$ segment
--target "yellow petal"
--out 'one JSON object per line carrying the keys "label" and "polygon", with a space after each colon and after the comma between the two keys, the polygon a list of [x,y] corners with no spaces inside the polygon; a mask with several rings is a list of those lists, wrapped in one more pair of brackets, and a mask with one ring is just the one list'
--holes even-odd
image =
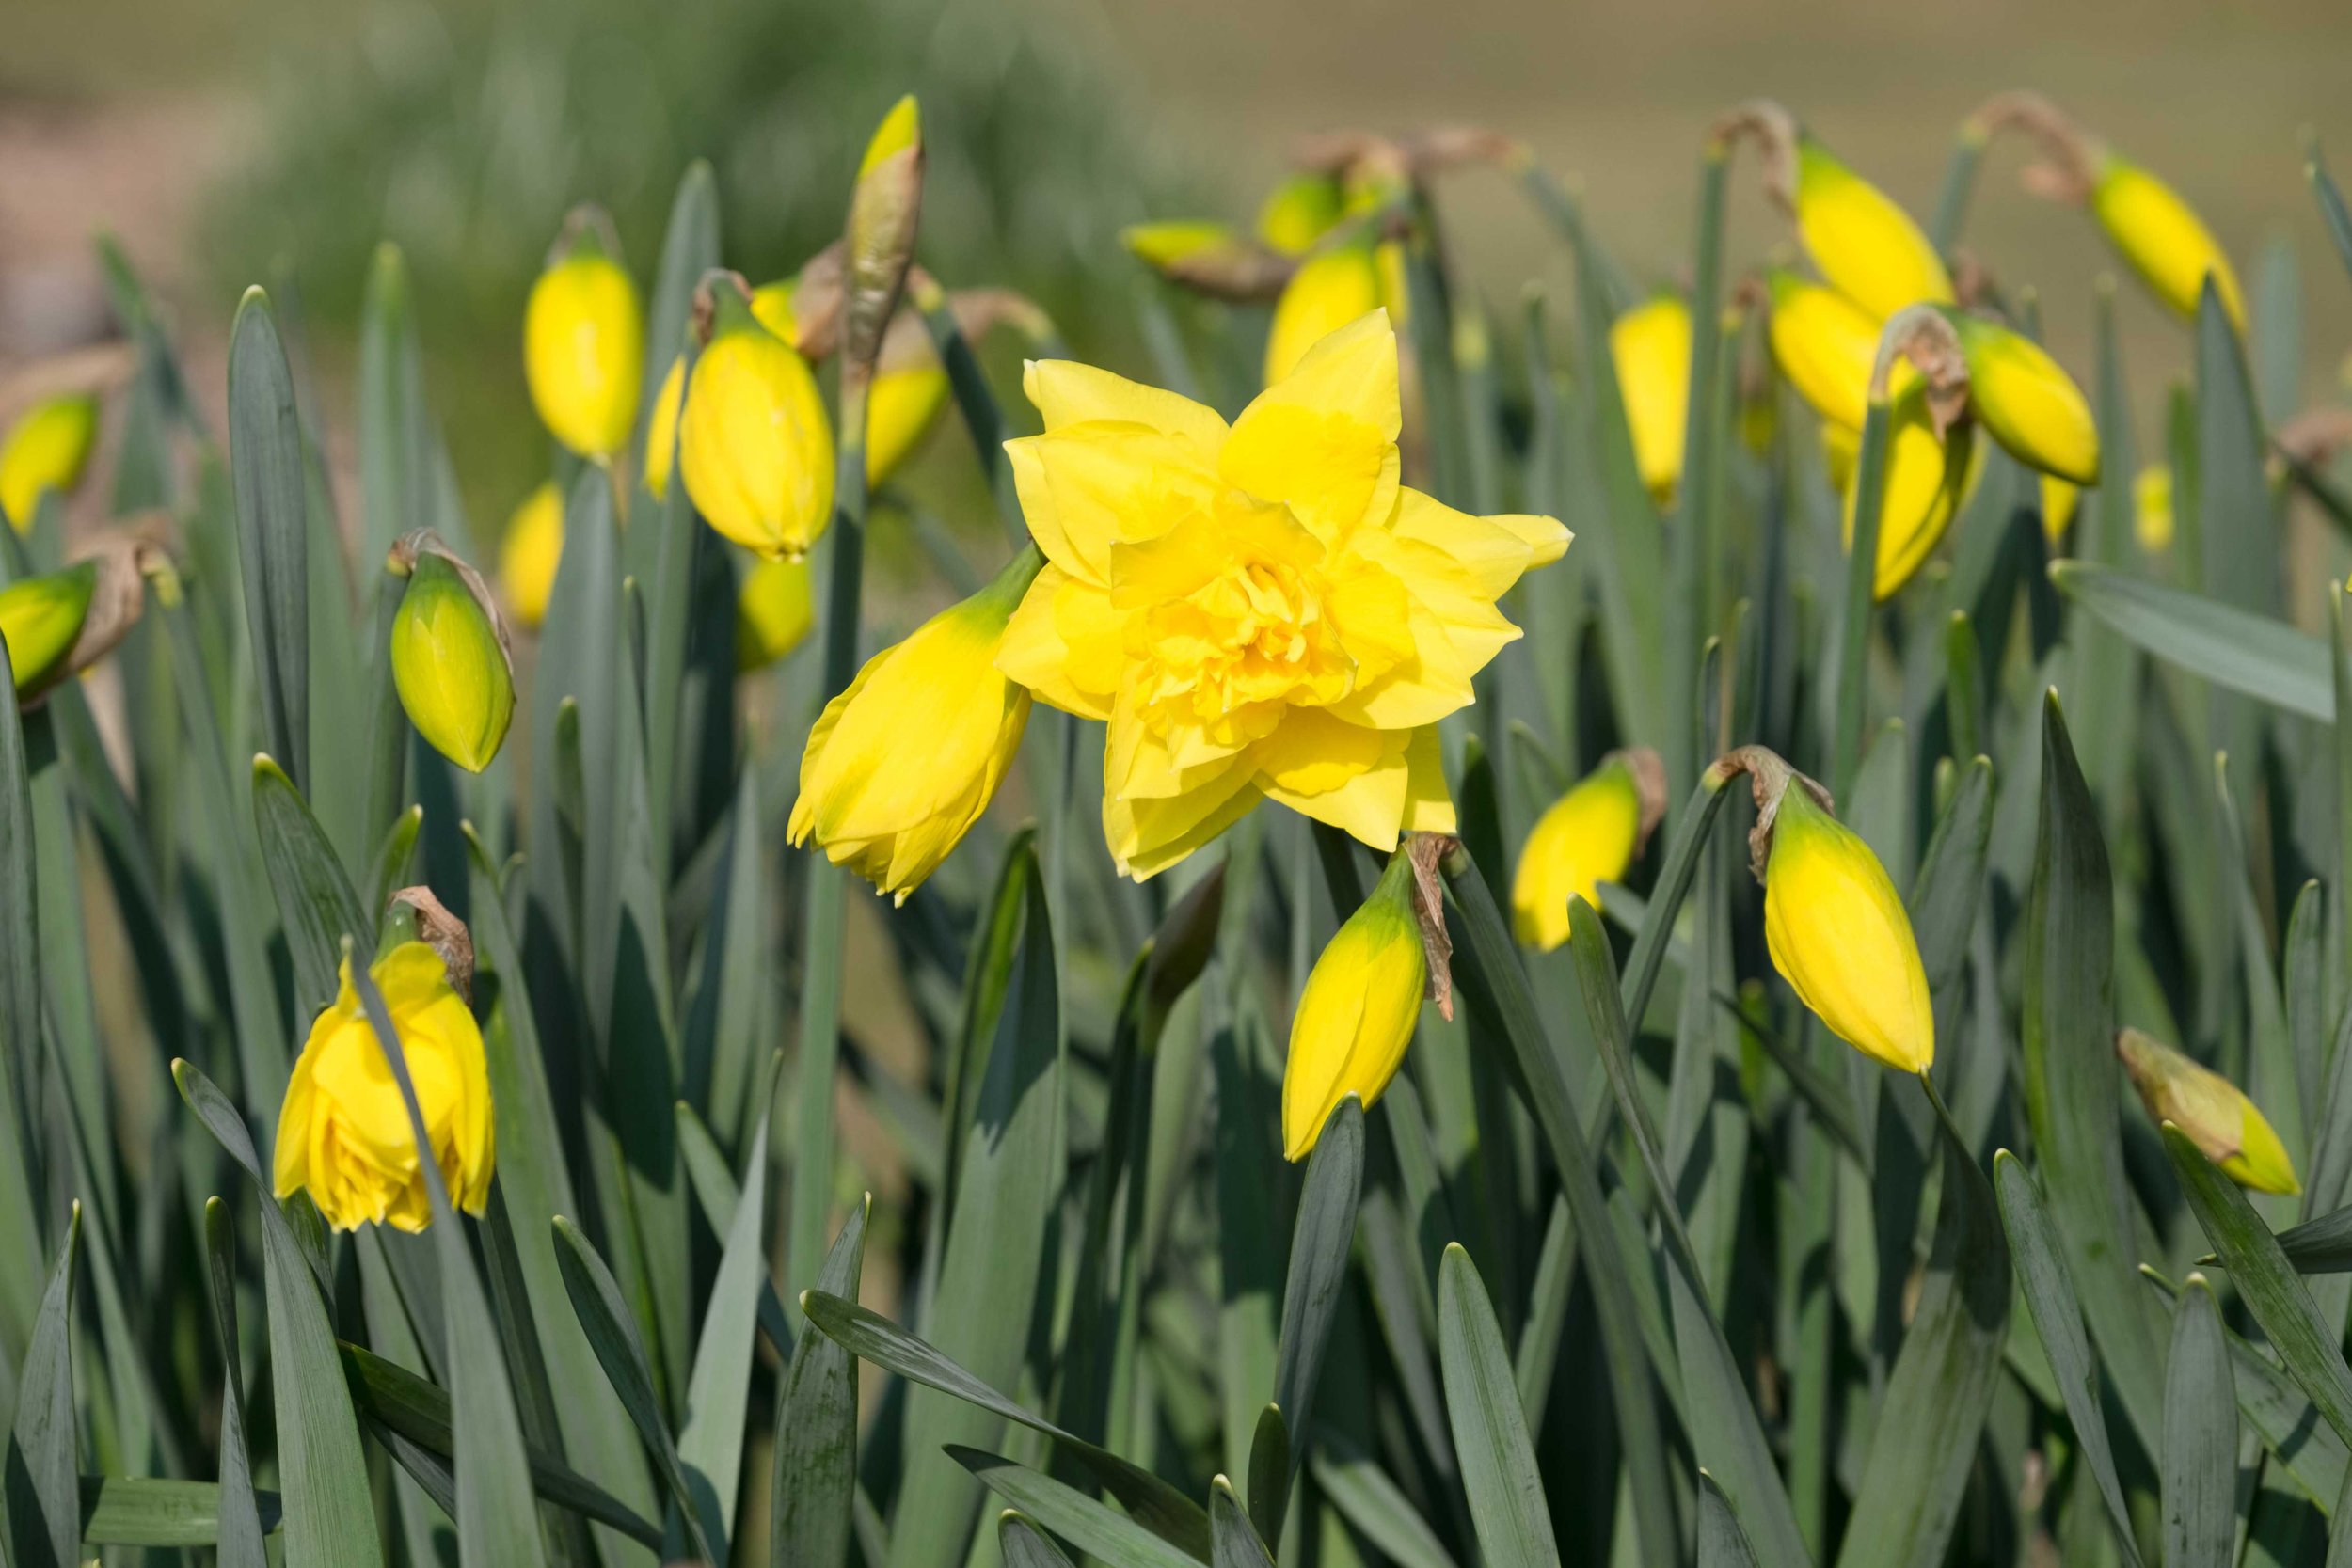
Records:
{"label": "yellow petal", "polygon": [[1032,360],[1025,367],[1024,390],[1043,418],[1048,433],[1073,424],[1102,421],[1140,425],[1187,443],[1195,459],[1204,467],[1213,467],[1229,433],[1225,420],[1214,409],[1175,393],[1137,383],[1101,369],[1068,360]]}

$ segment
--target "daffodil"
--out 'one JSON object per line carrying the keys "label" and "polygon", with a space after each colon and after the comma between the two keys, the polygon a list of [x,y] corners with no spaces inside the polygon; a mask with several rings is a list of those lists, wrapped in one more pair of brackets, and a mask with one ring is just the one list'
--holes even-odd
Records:
{"label": "daffodil", "polygon": [[1258,238],[1275,251],[1287,256],[1302,256],[1341,221],[1348,207],[1343,182],[1327,174],[1311,171],[1294,175],[1278,183],[1265,197],[1258,212],[1255,226]]}
{"label": "daffodil", "polygon": [[1836,1037],[1890,1067],[1908,1072],[1925,1071],[1934,1056],[1934,1020],[1924,968],[1903,902],[1869,846],[1830,814],[1826,793],[1768,751],[1745,747],[1715,764],[1719,776],[1744,769],[1750,775],[1760,816],[1751,839],[1753,870],[1765,887],[1765,928],[1769,957],[1801,1000]]}
{"label": "daffodil", "polygon": [[1682,467],[1686,431],[1692,344],[1692,323],[1689,309],[1679,296],[1665,293],[1622,314],[1611,326],[1610,342],[1641,477],[1646,487],[1661,504],[1673,495]]}
{"label": "daffodil", "polygon": [[649,492],[656,500],[666,500],[668,484],[676,460],[678,419],[684,394],[686,360],[682,354],[673,360],[657,392],[655,404],[647,422],[646,446],[644,455],[644,477]]}
{"label": "daffodil", "polygon": [[31,528],[40,497],[47,492],[68,495],[79,483],[96,436],[98,399],[85,392],[50,397],[31,405],[13,422],[0,445],[0,510],[21,533]]}
{"label": "daffodil", "polygon": [[2046,540],[2054,548],[2062,540],[2079,507],[2081,487],[2058,477],[2043,473],[2039,479],[2042,522]]}
{"label": "daffodil", "polygon": [[1310,350],[1327,337],[1377,309],[1397,304],[1402,294],[1384,284],[1383,248],[1366,238],[1334,245],[1303,261],[1277,299],[1269,330],[1264,365],[1265,382],[1270,386],[1291,374]]}
{"label": "daffodil", "polygon": [[1975,418],[2002,447],[2026,466],[2080,486],[2096,483],[2099,474],[2099,436],[2089,402],[2077,385],[2039,344],[2024,335],[1974,313],[1947,309],[1940,312],[1953,328],[1966,370],[1968,404]]}
{"label": "daffodil", "polygon": [[[1874,597],[1883,602],[1899,591],[1931,554],[1973,488],[1983,461],[1971,422],[1962,420],[1939,436],[1923,382],[1895,397],[1889,407],[1882,511],[1874,576]],[[1850,548],[1853,537],[1856,485],[1844,484],[1842,538]]]}
{"label": "daffodil", "polygon": [[571,451],[591,458],[608,458],[625,447],[635,421],[644,366],[644,326],[636,288],[611,246],[598,214],[570,222],[558,257],[541,275],[531,291],[525,315],[525,368],[532,401],[548,429]]}
{"label": "daffodil", "polygon": [[553,482],[543,482],[513,513],[500,545],[499,576],[508,608],[516,622],[528,628],[535,628],[543,623],[560,562],[564,540],[564,497]]}
{"label": "daffodil", "polygon": [[2164,464],[2145,466],[2134,479],[2135,536],[2141,549],[2152,555],[2161,555],[2170,548],[2174,534],[2173,482],[2171,469]]}
{"label": "daffodil", "polygon": [[[869,486],[877,486],[898,470],[936,421],[950,390],[947,375],[923,323],[912,311],[901,309],[888,327],[867,398],[866,467]],[[768,283],[753,291],[750,306],[755,318],[778,339],[799,347],[808,333],[796,309],[799,278]]]}
{"label": "daffodil", "polygon": [[2296,1195],[2303,1190],[2287,1151],[2274,1129],[2252,1101],[2228,1079],[2137,1029],[2125,1028],[2117,1037],[2116,1049],[2152,1119],[2176,1124],[2222,1172],[2243,1186],[2264,1193]]}
{"label": "daffodil", "polygon": [[2233,325],[2242,332],[2246,324],[2243,293],[2227,256],[2200,217],[2173,189],[2146,170],[2108,152],[2098,166],[2090,194],[2090,210],[2112,244],[2144,282],[2166,305],[2184,317],[2194,318],[2204,281],[2209,276]]}
{"label": "daffodil", "polygon": [[1021,602],[998,657],[1001,669],[1052,705],[1108,723],[1104,796],[1105,836],[1121,871],[1145,879],[1180,860],[1268,797],[1389,852],[1406,830],[1449,831],[1454,820],[1431,725],[1471,702],[1471,676],[1519,633],[1495,604],[1526,569],[1558,558],[1569,535],[1549,517],[1466,515],[1400,483],[1397,349],[1387,316],[1375,310],[1325,340],[1232,423],[1190,400],[1067,361],[1032,363],[1025,381],[1046,432],[1007,443],[1024,511],[1048,562]]}
{"label": "daffodil", "polygon": [[767,559],[804,556],[830,521],[834,487],[834,451],[831,427],[814,377],[800,353],[760,323],[739,294],[716,286],[715,334],[695,358],[680,417],[679,465],[694,508],[718,532]]}
{"label": "daffodil", "polygon": [[946,858],[988,806],[1018,747],[1031,705],[1030,692],[1000,672],[996,664],[1009,620],[1044,562],[1034,548],[1023,551],[987,588],[927,621],[903,641],[876,654],[823,711],[809,735],[787,832],[794,845],[814,841],[835,864],[845,864],[901,903]]}
{"label": "daffodil", "polygon": [[1924,232],[1899,205],[1851,169],[1811,135],[1798,132],[1793,202],[1799,234],[1805,251],[1831,285],[1882,320],[1916,302],[1948,303],[1955,297],[1949,275]]}
{"label": "daffodil", "polygon": [[1569,900],[1578,895],[1597,909],[1601,908],[1600,883],[1619,881],[1664,810],[1662,768],[1655,752],[1641,750],[1613,754],[1549,807],[1537,820],[1520,852],[1511,893],[1515,932],[1521,942],[1549,952],[1569,939]]}
{"label": "daffodil", "polygon": [[408,579],[391,626],[389,655],[397,695],[415,730],[439,752],[469,772],[480,773],[496,757],[509,727],[514,705],[513,669],[505,631],[486,589],[473,570],[427,534],[405,538],[394,550],[394,567],[406,569]]}
{"label": "daffodil", "polygon": [[1398,1071],[1419,1019],[1428,975],[1421,928],[1413,905],[1413,875],[1408,854],[1400,848],[1365,902],[1341,926],[1311,969],[1295,1008],[1282,1087],[1284,1158],[1295,1163],[1310,1155],[1332,1112],[1352,1093],[1367,1107],[1375,1102]]}
{"label": "daffodil", "polygon": [[756,561],[745,574],[739,591],[736,647],[738,671],[741,673],[763,668],[786,657],[803,642],[813,626],[814,616],[809,567],[806,560]]}
{"label": "daffodil", "polygon": [[[1826,421],[1858,433],[1865,420],[1869,382],[1878,354],[1883,323],[1834,289],[1803,278],[1784,269],[1772,269],[1766,279],[1769,301],[1768,336],[1776,365],[1801,397]],[[1897,376],[1915,376],[1907,363],[1896,368]],[[1901,381],[1890,381],[1890,390],[1900,390]]]}
{"label": "daffodil", "polygon": [[[426,1184],[404,1096],[356,991],[346,955],[337,998],[315,1019],[288,1085],[276,1139],[274,1190],[280,1199],[306,1190],[330,1226],[342,1231],[379,1222],[411,1232],[423,1230],[432,1217]],[[437,1165],[455,1207],[479,1216],[486,1206],[495,1161],[494,1117],[483,1039],[468,1003],[452,985],[442,955],[421,941],[398,945],[369,968],[401,1045]]]}
{"label": "daffodil", "polygon": [[97,564],[85,561],[55,573],[22,578],[0,590],[0,639],[6,641],[17,697],[28,697],[53,684],[67,663],[87,616],[97,580]]}

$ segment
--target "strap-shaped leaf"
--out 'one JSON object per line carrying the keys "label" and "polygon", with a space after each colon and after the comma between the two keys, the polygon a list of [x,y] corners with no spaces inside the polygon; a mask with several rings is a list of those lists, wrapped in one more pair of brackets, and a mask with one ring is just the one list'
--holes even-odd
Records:
{"label": "strap-shaped leaf", "polygon": [[2086,561],[2067,560],[2052,563],[2049,576],[2063,594],[2134,645],[2183,670],[2290,713],[2327,721],[2334,717],[2334,699],[2326,643],[2280,621],[2212,598]]}
{"label": "strap-shaped leaf", "polygon": [[1212,1568],[1274,1568],[1271,1554],[1227,1479],[1220,1475],[1212,1479],[1210,1511],[1213,1548]]}
{"label": "strap-shaped leaf", "polygon": [[[211,1482],[151,1478],[84,1476],[79,1480],[81,1539],[85,1546],[182,1547],[211,1546],[225,1540],[220,1489]],[[277,1532],[281,1521],[281,1502],[276,1492],[255,1493],[261,1528],[267,1532]]]}
{"label": "strap-shaped leaf", "polygon": [[1349,1525],[1400,1568],[1459,1568],[1444,1543],[1389,1475],[1364,1454],[1327,1441],[1308,1459],[1308,1467],[1321,1494]]}
{"label": "strap-shaped leaf", "polygon": [[755,1130],[745,1167],[747,1180],[738,1201],[707,1306],[688,1391],[685,1423],[678,1441],[680,1462],[707,1512],[707,1522],[723,1526],[735,1518],[760,1296],[769,1274],[764,1249],[769,1122],[762,1117]]}
{"label": "strap-shaped leaf", "polygon": [[1455,1243],[1446,1249],[1439,1275],[1438,1338],[1448,1408],[1456,1453],[1484,1560],[1493,1568],[1557,1568],[1560,1559],[1548,1505],[1508,1356],[1486,1290],[1467,1252]]}
{"label": "strap-shaped leaf", "polygon": [[1760,1563],[1723,1490],[1708,1472],[1701,1468],[1698,1478],[1697,1568],[1762,1568]]}
{"label": "strap-shaped leaf", "polygon": [[1016,1510],[1008,1508],[999,1514],[999,1546],[1008,1568],[1073,1568],[1069,1559],[1051,1539]]}
{"label": "strap-shaped leaf", "polygon": [[[771,1561],[807,1568],[842,1568],[848,1560],[856,1494],[857,1370],[851,1351],[822,1333],[803,1333],[791,1349],[788,1371],[779,1386],[771,1478]],[[818,1288],[835,1299],[854,1299],[862,1269],[870,1196],[845,1221],[819,1275]]]}
{"label": "strap-shaped leaf", "polygon": [[296,1016],[304,1025],[336,998],[342,941],[347,936],[363,957],[372,948],[375,928],[317,818],[279,763],[266,755],[255,757],[252,768],[253,807],[262,856],[278,903],[294,969]]}
{"label": "strap-shaped leaf", "polygon": [[2237,1409],[2222,1324],[2210,1287],[2201,1275],[2190,1275],[2176,1308],[2168,1371],[2162,1469],[2162,1560],[2167,1568],[2228,1568],[2236,1530]]}
{"label": "strap-shaped leaf", "polygon": [[1207,1558],[1194,1558],[1130,1518],[1048,1476],[1005,1458],[958,1445],[948,1447],[947,1455],[1009,1504],[1112,1568],[1195,1568]]}
{"label": "strap-shaped leaf", "polygon": [[[1284,1492],[1305,1451],[1314,1390],[1354,1243],[1364,1157],[1363,1112],[1360,1101],[1351,1093],[1333,1110],[1311,1157],[1294,1231],[1278,1349],[1274,1403],[1288,1441],[1278,1486]],[[1270,1521],[1278,1530],[1282,1512],[1279,1490],[1264,1508],[1258,1507],[1259,1465],[1252,1444],[1251,1503],[1262,1532]]]}
{"label": "strap-shaped leaf", "polygon": [[79,1490],[77,1463],[78,1442],[71,1344],[72,1296],[82,1214],[76,1201],[39,1311],[15,1388],[15,1407],[6,1449],[7,1558],[17,1568],[70,1568],[78,1562]]}
{"label": "strap-shaped leaf", "polygon": [[229,430],[244,596],[260,693],[262,728],[270,753],[285,760],[298,789],[310,774],[310,630],[306,455],[292,372],[269,298],[255,287],[241,300],[232,329],[229,365]]}
{"label": "strap-shaped leaf", "polygon": [[245,1425],[243,1379],[234,1286],[235,1257],[230,1216],[227,1204],[217,1196],[207,1198],[204,1213],[207,1274],[213,1322],[224,1366],[216,1538],[218,1568],[265,1568],[262,1510],[251,1478]]}

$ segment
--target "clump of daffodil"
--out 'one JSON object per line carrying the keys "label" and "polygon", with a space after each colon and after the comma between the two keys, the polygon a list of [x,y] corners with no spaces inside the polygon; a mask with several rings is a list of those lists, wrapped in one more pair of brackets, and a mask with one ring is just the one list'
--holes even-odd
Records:
{"label": "clump of daffodil", "polygon": [[2180,316],[2194,319],[2205,280],[2210,277],[2220,303],[2234,327],[2243,333],[2246,318],[2242,290],[2227,256],[2199,215],[2171,187],[2151,172],[2119,155],[2047,100],[2032,93],[2009,92],[1988,101],[1963,124],[1962,136],[1980,144],[2006,128],[2022,131],[2036,142],[2049,161],[2026,169],[2026,187],[2043,196],[2087,208],[2117,251],[2155,295]]}
{"label": "clump of daffodil", "polygon": [[548,480],[535,488],[513,513],[500,545],[499,576],[507,607],[516,622],[529,629],[543,624],[561,558],[564,535],[564,497],[554,483]]}
{"label": "clump of daffodil", "polygon": [[1610,342],[1641,479],[1661,505],[1671,498],[1680,475],[1685,444],[1692,346],[1692,320],[1688,307],[1678,294],[1661,293],[1619,316],[1610,329]]}
{"label": "clump of daffodil", "polygon": [[1410,847],[1396,850],[1368,898],[1342,924],[1311,970],[1295,1007],[1282,1086],[1282,1125],[1285,1159],[1296,1163],[1311,1154],[1330,1115],[1352,1094],[1368,1108],[1376,1101],[1398,1071],[1416,1027],[1430,976]]}
{"label": "clump of daffodil", "polygon": [[420,735],[445,757],[470,772],[479,773],[495,758],[506,736],[514,706],[513,667],[505,628],[485,585],[472,569],[426,531],[404,537],[394,547],[389,567],[408,578],[391,626],[389,656],[396,690],[405,714]]}
{"label": "clump of daffodil", "polygon": [[796,558],[805,554],[829,522],[835,489],[833,433],[814,377],[799,352],[755,319],[739,279],[721,273],[706,278],[697,301],[707,312],[709,338],[694,360],[678,425],[678,463],[694,508],[717,531],[764,558]]}
{"label": "clump of daffodil", "polygon": [[809,735],[787,832],[793,845],[814,841],[835,864],[846,865],[900,902],[944,861],[989,804],[1018,747],[1031,705],[1030,693],[996,668],[1009,622],[1045,562],[1033,546],[1021,552],[988,587],[927,621],[904,641],[875,655],[826,706]]}
{"label": "clump of daffodil", "polygon": [[0,439],[0,510],[21,533],[31,528],[40,497],[48,491],[67,495],[79,483],[95,439],[99,402],[93,393],[78,392],[49,397],[32,404],[8,427],[5,439]]}
{"label": "clump of daffodil", "polygon": [[1768,101],[1752,101],[1734,109],[1716,127],[1713,140],[1721,155],[1727,155],[1731,141],[1745,135],[1762,145],[1767,190],[1794,220],[1804,252],[1833,287],[1880,320],[1917,302],[1948,303],[1955,297],[1949,274],[1923,230],[1899,205],[1851,169],[1799,124],[1785,107]]}
{"label": "clump of daffodil", "polygon": [[2230,1080],[2137,1029],[2125,1028],[2117,1035],[2116,1050],[2153,1120],[2176,1124],[2221,1171],[2241,1185],[2263,1193],[2295,1195],[2303,1190],[2286,1148],[2259,1108]]}
{"label": "clump of daffodil", "polygon": [[1750,778],[1759,817],[1751,836],[1751,867],[1765,890],[1765,929],[1771,960],[1799,997],[1838,1037],[1889,1067],[1910,1072],[1926,1071],[1934,1057],[1934,1021],[1924,969],[1905,907],[1880,861],[1862,839],[1833,816],[1827,793],[1768,750],[1747,746],[1715,762],[1709,781],[1719,784],[1743,770]]}
{"label": "clump of daffodil", "polygon": [[644,354],[644,326],[636,287],[621,263],[609,219],[594,208],[581,208],[568,219],[548,264],[531,290],[525,315],[525,369],[532,401],[545,425],[565,447],[590,459],[609,459],[626,446],[636,418]]}
{"label": "clump of daffodil", "polygon": [[[406,1105],[385,1052],[361,1006],[345,955],[337,999],[316,1018],[290,1078],[278,1129],[273,1186],[280,1199],[306,1190],[328,1224],[340,1231],[385,1222],[408,1232],[421,1231],[431,1220],[430,1198]],[[466,999],[453,984],[443,955],[424,941],[398,943],[369,967],[405,1059],[437,1165],[455,1207],[478,1217],[486,1206],[495,1161],[494,1117],[482,1035]]]}
{"label": "clump of daffodil", "polygon": [[1511,893],[1515,932],[1520,942],[1549,952],[1569,939],[1568,907],[1572,897],[1581,896],[1597,910],[1601,907],[1600,883],[1620,881],[1664,812],[1663,767],[1654,751],[1639,748],[1613,753],[1545,811],[1536,821],[1520,852]]}
{"label": "clump of daffodil", "polygon": [[809,568],[805,559],[755,562],[745,574],[739,591],[736,647],[738,672],[746,673],[782,659],[803,643],[812,627],[814,617]]}
{"label": "clump of daffodil", "polygon": [[[1939,432],[1926,385],[1915,384],[1889,404],[1883,486],[1873,586],[1874,598],[1882,602],[1898,593],[1927,561],[1973,490],[1983,459],[1971,424],[1963,420]],[[1849,470],[1839,485],[1844,494],[1841,538],[1850,548],[1853,540],[1857,494]],[[1833,454],[1834,476],[1839,466]]]}
{"label": "clump of daffodil", "polygon": [[1007,443],[1025,515],[1047,561],[1004,636],[1001,669],[1052,705],[1108,723],[1103,807],[1107,842],[1120,871],[1145,879],[1178,862],[1268,797],[1390,852],[1404,831],[1451,832],[1454,816],[1431,725],[1471,702],[1471,676],[1519,633],[1495,604],[1526,569],[1558,558],[1569,535],[1550,517],[1466,515],[1400,483],[1398,351],[1387,316],[1375,310],[1325,340],[1229,424],[1206,405],[1064,360],[1031,363],[1024,385],[1044,418],[1045,434]]}
{"label": "clump of daffodil", "polygon": [[96,662],[118,644],[144,612],[146,575],[162,558],[149,545],[116,536],[101,542],[88,556],[54,572],[24,578],[0,590],[0,640],[6,641],[12,675],[13,694],[20,707],[33,707],[51,689]]}
{"label": "clump of daffodil", "polygon": [[2038,471],[2082,486],[2097,483],[2099,472],[2099,436],[2089,401],[2076,384],[2036,341],[1995,322],[1949,307],[1934,312],[1951,326],[1966,373],[1968,404],[1975,418],[2010,455]]}
{"label": "clump of daffodil", "polygon": [[2173,476],[2169,465],[2156,464],[2144,467],[2134,479],[2135,535],[2140,548],[2153,555],[2161,555],[2170,547],[2174,534]]}

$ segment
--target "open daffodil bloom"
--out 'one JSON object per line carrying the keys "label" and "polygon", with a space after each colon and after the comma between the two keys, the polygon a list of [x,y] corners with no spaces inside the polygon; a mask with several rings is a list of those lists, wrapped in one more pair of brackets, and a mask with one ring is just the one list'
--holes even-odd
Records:
{"label": "open daffodil bloom", "polygon": [[1406,830],[1450,832],[1454,819],[1429,725],[1471,702],[1471,676],[1519,633],[1495,604],[1527,568],[1557,559],[1569,535],[1550,517],[1466,515],[1400,483],[1398,354],[1387,314],[1375,309],[1322,341],[1232,423],[1185,398],[1067,361],[1031,364],[1025,388],[1044,416],[1045,434],[1007,443],[1024,510],[1047,562],[1008,626],[998,667],[1049,704],[1106,722],[1104,832],[1120,870],[1143,879],[1175,863],[1267,796],[1388,852]]}

